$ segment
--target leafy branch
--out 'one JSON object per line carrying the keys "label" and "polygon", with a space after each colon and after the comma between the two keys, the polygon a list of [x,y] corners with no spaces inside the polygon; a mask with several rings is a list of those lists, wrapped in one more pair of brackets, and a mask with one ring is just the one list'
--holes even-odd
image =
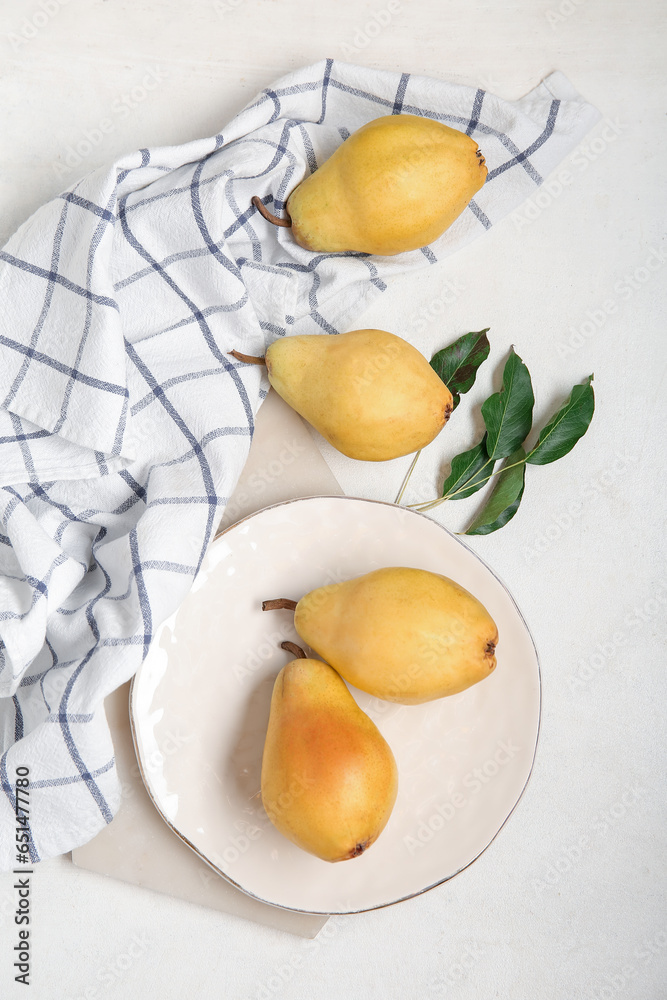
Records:
{"label": "leafy branch", "polygon": [[[479,443],[453,458],[449,475],[444,482],[441,496],[430,501],[407,505],[419,511],[427,511],[448,500],[463,499],[472,495],[494,478],[494,487],[484,506],[466,530],[465,534],[488,534],[504,526],[516,514],[524,493],[526,465],[546,465],[566,455],[589,427],[594,411],[594,394],[591,375],[581,384],[574,386],[567,400],[542,429],[535,445],[526,452],[525,443],[531,431],[534,396],[530,372],[512,347],[504,368],[502,389],[488,398],[480,408],[487,432]],[[431,364],[450,389],[457,405],[461,395],[473,385],[478,369],[490,352],[485,330],[477,334],[467,334],[435,355]],[[405,479],[396,502],[400,502],[418,457],[418,452]]]}

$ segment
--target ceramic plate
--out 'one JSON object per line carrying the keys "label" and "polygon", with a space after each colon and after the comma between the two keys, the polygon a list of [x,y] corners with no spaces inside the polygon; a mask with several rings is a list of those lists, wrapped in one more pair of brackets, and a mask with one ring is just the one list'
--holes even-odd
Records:
{"label": "ceramic plate", "polygon": [[[528,628],[506,588],[477,555],[431,518],[392,504],[346,497],[313,497],[271,506],[226,529],[211,545],[191,591],[177,612],[160,627],[131,688],[131,721],[142,776],[156,806],[172,829],[218,872],[247,893],[273,905],[318,913],[346,913],[376,908],[414,896],[458,874],[488,846],[515,807],[531,771],[539,729],[540,680],[537,656]],[[264,812],[259,795],[261,760],[274,678],[290,657],[279,646],[286,639],[299,641],[288,611],[261,612],[261,600],[282,597],[296,599],[320,585],[396,564],[417,567],[450,576],[482,601],[499,626],[498,667],[486,680],[457,695],[413,707],[384,702],[351,688],[360,706],[371,716],[393,749],[399,772],[399,793],[391,818],[376,843],[361,857],[331,865],[299,849],[274,829]]]}

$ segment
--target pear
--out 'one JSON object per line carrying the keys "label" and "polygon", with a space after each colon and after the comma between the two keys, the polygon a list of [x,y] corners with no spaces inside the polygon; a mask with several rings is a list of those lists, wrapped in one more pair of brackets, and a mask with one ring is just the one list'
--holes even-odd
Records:
{"label": "pear", "polygon": [[452,410],[452,394],[419,351],[403,339],[385,331],[365,329],[337,335],[297,335],[276,340],[268,348],[265,359],[270,383],[283,399],[321,433],[328,442],[348,457],[369,461],[385,461],[417,451],[432,441],[445,424]]}
{"label": "pear", "polygon": [[335,862],[359,856],[376,840],[389,819],[397,795],[397,768],[392,751],[373,722],[358,706],[339,674],[324,662],[307,658],[299,648],[288,642],[285,646],[300,655],[282,668],[275,681],[262,763],[261,794],[265,810],[276,828],[299,847],[325,861]]}
{"label": "pear", "polygon": [[287,199],[287,219],[278,219],[267,211],[258,197],[251,200],[264,217],[278,225],[291,225],[295,241],[307,250],[322,252],[358,251],[370,254],[391,255],[420,248],[434,241],[454,222],[486,180],[487,172],[484,158],[476,143],[470,136],[430,118],[407,114],[382,116],[365,124],[344,141],[316,171],[298,184]]}
{"label": "pear", "polygon": [[263,602],[264,611],[278,607],[294,609],[295,628],[303,640],[338,671],[350,684],[376,697],[405,704],[415,704],[458,693],[489,676],[496,666],[495,650],[498,640],[498,630],[487,610],[473,595],[447,577],[420,569],[390,566],[347,581],[321,587],[307,594],[297,603],[285,599]]}

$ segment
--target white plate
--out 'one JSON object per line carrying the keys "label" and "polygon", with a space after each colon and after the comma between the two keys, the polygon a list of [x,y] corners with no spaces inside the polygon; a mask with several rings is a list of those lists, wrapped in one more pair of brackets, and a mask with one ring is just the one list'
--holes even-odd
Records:
{"label": "white plate", "polygon": [[[530,774],[536,748],[540,713],[540,679],[537,655],[528,628],[506,588],[477,555],[431,518],[392,504],[347,497],[314,497],[278,504],[252,515],[223,532],[211,545],[192,590],[177,612],[159,629],[131,690],[131,720],[142,776],[156,806],[172,829],[217,871],[251,896],[278,906],[318,913],[348,913],[383,906],[418,894],[458,874],[488,846],[515,807]],[[279,646],[286,638],[299,642],[289,611],[261,612],[261,600],[282,597],[297,598],[323,584],[391,565],[413,566],[450,576],[482,601],[498,624],[497,668],[489,678],[460,694],[414,707],[384,702],[351,688],[360,706],[372,717],[393,749],[399,770],[399,793],[391,819],[376,843],[361,857],[331,865],[299,849],[275,830],[264,813],[259,795],[261,760],[273,681],[289,657]]]}

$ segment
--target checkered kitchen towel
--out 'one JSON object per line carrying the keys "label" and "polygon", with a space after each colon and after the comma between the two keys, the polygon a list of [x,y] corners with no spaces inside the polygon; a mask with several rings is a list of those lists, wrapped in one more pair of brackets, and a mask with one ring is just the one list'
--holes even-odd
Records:
{"label": "checkered kitchen towel", "polygon": [[[434,263],[469,242],[526,199],[600,117],[558,72],[518,102],[505,102],[486,92],[406,74],[381,72],[329,60],[293,73],[265,90],[217,135],[177,147],[141,150],[87,176],[34,214],[0,252],[0,746],[0,869],[14,866],[16,768],[31,769],[30,849],[33,862],[83,844],[114,816],[121,795],[102,700],[137,671],[158,625],[175,610],[188,591],[247,456],[255,413],[268,388],[263,370],[232,361],[230,349],[260,356],[273,339],[295,333],[335,333],[352,327],[366,305],[398,273]],[[355,129],[379,115],[404,112],[435,118],[475,136],[489,167],[488,181],[453,227],[431,247],[392,258],[312,253],[297,247],[288,230],[271,227],[250,206],[255,193],[279,213],[291,189]]]}

